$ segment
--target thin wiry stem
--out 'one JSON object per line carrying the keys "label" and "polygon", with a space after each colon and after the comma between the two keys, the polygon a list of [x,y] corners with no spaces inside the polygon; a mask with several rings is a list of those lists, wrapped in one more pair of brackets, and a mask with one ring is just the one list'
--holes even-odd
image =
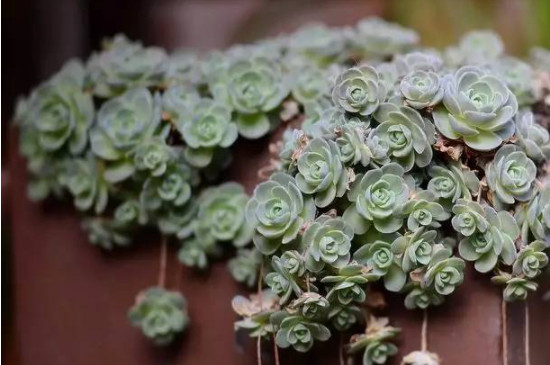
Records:
{"label": "thin wiry stem", "polygon": [[529,309],[528,302],[526,299],[524,304],[525,306],[525,333],[524,337],[525,355],[525,365],[531,365],[530,358],[530,330]]}
{"label": "thin wiry stem", "polygon": [[507,306],[506,302],[503,298],[501,304],[501,311],[502,333],[502,347],[503,365],[508,365],[508,345],[507,322]]}
{"label": "thin wiry stem", "polygon": [[421,333],[421,349],[423,352],[427,351],[428,345],[427,331],[428,319],[428,313],[427,309],[424,309],[423,314],[423,319]]}
{"label": "thin wiry stem", "polygon": [[167,257],[167,239],[165,235],[161,235],[161,243],[160,262],[159,267],[158,282],[158,286],[164,288],[166,284],[166,279]]}

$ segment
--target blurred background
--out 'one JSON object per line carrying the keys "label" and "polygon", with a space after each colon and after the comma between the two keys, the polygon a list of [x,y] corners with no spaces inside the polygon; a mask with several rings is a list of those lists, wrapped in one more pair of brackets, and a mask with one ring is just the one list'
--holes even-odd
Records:
{"label": "blurred background", "polygon": [[[525,55],[531,46],[536,44],[550,49],[550,0],[303,0],[117,0],[4,0],[2,6],[2,94],[2,170],[6,172],[8,144],[17,142],[9,140],[8,127],[17,95],[27,93],[29,89],[58,69],[70,57],[86,58],[91,51],[98,48],[102,38],[121,32],[132,38],[173,50],[179,48],[193,48],[203,50],[222,48],[237,42],[246,42],[292,30],[308,22],[319,21],[331,25],[352,24],[365,16],[376,15],[415,29],[421,34],[423,45],[440,47],[455,42],[465,31],[477,28],[492,28],[503,37],[508,52],[520,56]],[[10,355],[6,363],[13,363],[13,346],[9,330],[12,306],[4,300],[2,319],[2,353]],[[9,241],[4,228],[2,239],[3,299],[10,298],[10,260]],[[7,229],[9,221],[6,209],[2,209],[2,225]],[[9,194],[3,182],[3,196]]]}

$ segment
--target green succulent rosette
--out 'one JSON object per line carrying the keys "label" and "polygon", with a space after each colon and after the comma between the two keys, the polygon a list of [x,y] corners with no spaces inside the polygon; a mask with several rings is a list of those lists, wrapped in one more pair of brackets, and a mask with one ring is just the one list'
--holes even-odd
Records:
{"label": "green succulent rosette", "polygon": [[342,162],[348,166],[360,165],[366,167],[371,163],[371,159],[374,160],[374,155],[366,142],[367,142],[368,133],[367,132],[368,124],[364,123],[349,123],[336,130],[337,137],[336,142],[340,152]]}
{"label": "green succulent rosette", "polygon": [[347,353],[353,355],[362,351],[363,352],[362,363],[364,365],[385,364],[389,358],[397,353],[397,347],[388,341],[397,336],[400,330],[394,327],[388,326],[389,322],[387,318],[376,318],[370,315],[365,333],[353,335],[350,339],[350,343],[346,347]]}
{"label": "green succulent rosette", "polygon": [[528,204],[519,207],[516,211],[515,217],[522,226],[522,237],[525,242],[528,242],[528,232],[530,231],[537,240],[546,240],[547,234],[550,230],[550,185],[546,183],[540,190],[531,200]]}
{"label": "green succulent rosette", "polygon": [[550,159],[550,134],[543,126],[536,123],[533,113],[529,111],[525,112],[517,113],[515,120],[516,128],[517,145],[521,147],[528,157],[534,161],[538,162],[548,160]]}
{"label": "green succulent rosette", "polygon": [[475,262],[474,266],[477,271],[484,273],[488,272],[494,268],[500,258],[507,265],[512,265],[517,255],[514,243],[520,234],[520,230],[516,221],[512,215],[506,211],[499,211],[498,213],[492,208],[488,206],[484,206],[484,210],[486,218],[489,224],[485,232],[477,231],[472,235],[461,240],[458,247],[460,255],[465,260]]}
{"label": "green succulent rosette", "polygon": [[361,320],[362,316],[361,309],[357,306],[349,304],[344,306],[333,303],[330,308],[327,317],[332,325],[339,331],[345,331],[349,329]]}
{"label": "green succulent rosette", "polygon": [[288,40],[288,49],[290,53],[300,54],[317,64],[321,66],[327,65],[340,59],[344,53],[345,41],[344,34],[340,31],[329,28],[322,24],[316,24],[315,23],[299,28]]}
{"label": "green succulent rosette", "polygon": [[363,270],[362,265],[350,264],[340,268],[337,273],[337,275],[329,275],[324,277],[321,281],[323,284],[327,284],[331,287],[327,294],[327,298],[329,302],[339,304],[343,306],[347,306],[353,302],[360,304],[366,300],[366,293],[363,287],[369,281],[368,276]]}
{"label": "green succulent rosette", "polygon": [[20,123],[31,126],[35,130],[37,142],[42,150],[50,153],[66,148],[71,155],[80,155],[87,146],[87,134],[94,118],[95,112],[91,93],[83,91],[85,72],[80,61],[73,60],[66,63],[60,71],[49,80],[36,89],[31,95],[27,106],[28,110]]}
{"label": "green succulent rosette", "polygon": [[189,115],[195,104],[197,104],[201,99],[197,89],[186,84],[174,84],[165,90],[162,96],[162,103],[163,119],[175,120],[189,118]]}
{"label": "green succulent rosette", "polygon": [[277,297],[269,290],[264,290],[260,293],[250,295],[250,299],[244,297],[239,295],[234,297],[232,301],[232,309],[243,318],[235,323],[235,330],[244,330],[248,332],[250,337],[255,338],[260,338],[270,336],[275,332],[273,324],[270,321],[270,317],[279,309]]}
{"label": "green succulent rosette", "polygon": [[186,300],[180,293],[173,291],[169,291],[160,287],[151,287],[138,295],[135,304],[128,312],[128,317],[133,325],[140,328],[145,336],[152,340],[156,345],[166,345],[172,342],[175,336],[183,331],[189,323]]}
{"label": "green succulent rosette", "polygon": [[494,61],[501,57],[504,51],[504,45],[500,37],[494,32],[490,30],[477,30],[475,31],[471,31],[462,36],[457,47],[452,47],[447,50],[445,56],[448,63],[453,66],[458,66],[466,64],[484,65]]}
{"label": "green succulent rosette", "polygon": [[309,195],[314,193],[314,199],[315,205],[321,208],[328,206],[337,197],[341,197],[345,194],[348,180],[346,171],[342,163],[339,150],[335,142],[326,140],[321,138],[315,138],[306,146],[302,154],[297,161],[297,166],[298,172],[295,178],[296,184],[301,192]]}
{"label": "green succulent rosette", "polygon": [[437,236],[437,232],[433,230],[426,230],[422,227],[415,231],[396,238],[391,244],[391,251],[396,255],[401,267],[403,271],[407,273],[419,267],[428,265],[434,252],[435,240]]}
{"label": "green succulent rosette", "polygon": [[165,78],[168,84],[199,85],[203,77],[200,67],[200,58],[197,52],[190,50],[178,50],[169,56]]}
{"label": "green succulent rosette", "polygon": [[347,112],[364,116],[372,115],[376,110],[381,102],[385,100],[387,93],[385,86],[375,68],[368,65],[363,65],[351,68],[343,72],[336,78],[332,92],[332,100],[335,105],[343,109]]}
{"label": "green succulent rosette", "polygon": [[128,228],[127,224],[116,220],[104,217],[90,217],[83,220],[82,225],[82,229],[87,232],[89,242],[106,250],[110,250],[118,246],[128,246],[132,241],[131,232]]}
{"label": "green succulent rosette", "polygon": [[87,158],[75,159],[69,162],[65,172],[65,176],[62,177],[63,183],[73,197],[75,206],[78,210],[83,211],[93,210],[97,214],[103,213],[107,206],[109,195],[107,182],[103,178],[100,172],[101,168],[101,163],[90,154]]}
{"label": "green succulent rosette", "polygon": [[301,296],[290,303],[288,308],[291,312],[295,312],[303,317],[313,321],[318,320],[322,320],[325,316],[330,308],[330,304],[327,299],[320,295],[316,293],[312,292],[304,292]]}
{"label": "green succulent rosette", "polygon": [[484,233],[489,228],[490,224],[486,217],[486,212],[480,204],[476,202],[464,199],[458,199],[452,209],[454,215],[451,221],[453,227],[455,231],[467,237],[472,236],[474,233],[479,232]]}
{"label": "green succulent rosette", "polygon": [[139,201],[136,199],[128,199],[119,204],[116,208],[113,215],[115,221],[119,222],[123,224],[131,225],[139,222],[140,214],[141,214],[140,209],[141,209]]}
{"label": "green succulent rosette", "polygon": [[384,58],[395,54],[404,53],[414,47],[419,41],[419,36],[415,31],[403,27],[395,23],[390,23],[376,17],[370,17],[359,21],[353,34],[351,40],[354,49],[366,57],[377,58]]}
{"label": "green succulent rosette", "polygon": [[153,97],[147,89],[133,89],[104,103],[98,112],[96,125],[90,132],[91,148],[95,155],[108,162],[104,171],[104,176],[107,181],[114,183],[125,180],[133,174],[136,168],[132,159],[137,147],[154,136],[164,136],[167,131],[159,132],[160,112],[160,96]]}
{"label": "green succulent rosette", "polygon": [[433,116],[436,127],[443,136],[452,140],[462,140],[470,148],[480,151],[487,151],[495,149],[514,134],[515,128],[513,117],[518,111],[518,103],[515,96],[501,79],[490,72],[476,66],[464,66],[444,80],[444,88],[443,105],[435,108],[433,112]]}
{"label": "green succulent rosette", "polygon": [[526,300],[527,296],[530,291],[536,291],[538,287],[538,284],[532,281],[522,278],[514,277],[507,281],[506,286],[503,292],[503,296],[505,300],[511,302],[518,301],[522,301]]}
{"label": "green succulent rosette", "polygon": [[530,65],[513,57],[508,57],[498,60],[494,65],[495,72],[506,82],[506,84],[516,97],[519,105],[522,106],[532,104],[535,100],[535,93],[533,79],[534,81],[534,74]]}
{"label": "green succulent rosette", "polygon": [[290,271],[285,264],[285,260],[281,257],[273,256],[271,262],[271,266],[273,271],[268,273],[265,277],[265,282],[280,299],[279,302],[282,305],[289,302],[289,301],[292,296],[299,297],[303,292],[302,287],[306,286],[305,281],[296,274]]}
{"label": "green succulent rosette", "polygon": [[161,138],[151,138],[137,146],[133,155],[133,159],[134,165],[137,171],[143,171],[152,176],[157,177],[161,176],[166,172],[169,165],[177,156],[176,151],[171,147]]}
{"label": "green succulent rosette", "polygon": [[277,345],[281,348],[287,348],[292,346],[297,352],[306,352],[311,349],[315,341],[327,341],[330,337],[330,330],[322,324],[314,322],[303,317],[295,315],[289,315],[284,312],[276,312],[271,317],[271,322],[275,324],[278,328],[275,339]]}
{"label": "green succulent rosette", "polygon": [[493,193],[493,205],[498,209],[503,209],[505,206],[513,204],[517,201],[524,202],[528,201],[533,197],[536,192],[534,183],[537,172],[536,166],[532,160],[518,147],[514,145],[505,145],[499,149],[495,155],[494,160],[489,163],[485,170],[487,183]]}
{"label": "green succulent rosette", "polygon": [[174,235],[180,239],[185,239],[189,237],[193,234],[195,221],[198,209],[198,203],[196,197],[195,199],[191,198],[186,204],[179,206],[170,205],[169,207],[165,207],[158,212],[155,217],[160,232],[166,235]]}
{"label": "green succulent rosette", "polygon": [[418,112],[411,108],[404,106],[400,106],[390,103],[382,103],[375,114],[375,119],[381,123],[375,129],[376,135],[389,146],[389,153],[391,160],[398,163],[407,171],[411,170],[415,164],[419,167],[425,167],[432,161],[433,153],[431,145],[435,143],[435,129],[432,123],[424,119]]}
{"label": "green succulent rosette", "polygon": [[208,188],[202,191],[198,201],[199,206],[198,213],[195,223],[194,232],[198,240],[205,241],[214,241],[231,242],[237,247],[241,247],[250,242],[252,234],[252,230],[245,220],[245,207],[249,199],[244,189],[240,184],[232,182],[227,182],[216,187]]}
{"label": "green succulent rosette", "polygon": [[202,99],[194,104],[188,115],[179,116],[176,122],[177,129],[181,134],[186,146],[184,153],[186,160],[194,167],[204,168],[211,163],[216,149],[220,148],[227,149],[234,143],[238,136],[238,132],[236,124],[231,121],[231,110],[222,104],[211,99]]}
{"label": "green succulent rosette", "polygon": [[336,268],[341,268],[349,263],[350,257],[351,242],[354,235],[352,227],[341,218],[332,218],[323,214],[311,224],[303,234],[302,242],[306,247],[306,265],[307,269],[313,272],[319,272],[327,265]]}
{"label": "green succulent rosette", "polygon": [[409,73],[401,80],[399,89],[407,105],[415,109],[422,109],[435,106],[440,103],[443,98],[444,90],[441,84],[440,78],[438,74],[431,71],[416,70]]}
{"label": "green succulent rosette", "polygon": [[535,241],[520,250],[513,265],[513,274],[517,276],[523,275],[525,278],[533,279],[541,274],[541,269],[545,267],[548,263],[548,257],[544,251],[547,247],[544,241]]}
{"label": "green succulent rosette", "polygon": [[197,239],[196,237],[192,237],[192,238],[184,240],[182,245],[178,251],[178,261],[185,266],[197,268],[203,270],[207,268],[209,263],[209,257],[219,257],[221,254],[221,247],[217,246],[215,241],[210,240],[206,241]]}
{"label": "green succulent rosette", "polygon": [[291,274],[295,276],[300,277],[304,276],[306,269],[305,262],[305,258],[299,251],[295,250],[290,250],[283,253],[280,258],[281,265]]}
{"label": "green succulent rosette", "polygon": [[384,286],[388,291],[397,292],[401,290],[405,284],[406,280],[406,275],[392,250],[391,244],[381,240],[377,240],[371,243],[367,243],[362,246],[354,253],[353,258],[354,260],[370,269],[369,273],[376,277],[383,278],[384,282]]}
{"label": "green succulent rosette", "polygon": [[399,230],[403,224],[403,219],[398,213],[403,204],[407,202],[409,194],[409,188],[403,178],[404,170],[400,165],[394,163],[390,163],[378,169],[370,170],[362,176],[358,175],[356,180],[348,193],[348,198],[352,203],[345,211],[342,218],[351,226],[356,234],[364,234],[372,225],[378,231],[382,233],[393,233]]}
{"label": "green succulent rosette", "polygon": [[415,51],[398,55],[395,56],[393,63],[399,75],[404,76],[415,71],[434,72],[438,72],[442,70],[444,65],[442,60],[436,52],[432,51]]}
{"label": "green succulent rosette", "polygon": [[253,241],[258,250],[265,255],[273,254],[282,244],[287,244],[295,240],[299,231],[304,224],[313,220],[317,211],[312,198],[302,195],[293,177],[284,173],[276,173],[271,176],[270,180],[259,184],[255,189],[253,195],[245,207],[245,215],[247,223],[254,229]]}
{"label": "green succulent rosette", "polygon": [[232,258],[228,263],[228,269],[234,279],[238,282],[246,284],[248,287],[252,288],[256,283],[258,279],[258,274],[262,260],[262,254],[257,250],[253,248],[251,249],[239,249],[235,257]]}
{"label": "green succulent rosette", "polygon": [[308,64],[298,68],[291,73],[290,89],[292,97],[297,101],[302,104],[317,102],[323,98],[328,98],[330,95],[330,85],[326,74],[321,68],[312,67]]}
{"label": "green succulent rosette", "polygon": [[416,230],[420,227],[430,227],[437,228],[441,227],[441,222],[445,221],[450,218],[450,215],[437,200],[433,192],[426,190],[421,190],[413,193],[409,201],[405,203],[402,210],[402,214],[407,217],[407,228],[412,231]]}
{"label": "green succulent rosette", "polygon": [[436,306],[441,305],[444,301],[443,296],[432,290],[419,287],[414,287],[406,296],[404,302],[405,307],[410,310],[415,309],[425,309],[431,306]]}
{"label": "green succulent rosette", "polygon": [[439,294],[444,296],[452,294],[459,285],[463,283],[465,263],[462,259],[456,257],[452,257],[452,250],[445,248],[441,246],[437,246],[433,255],[427,267],[427,269],[422,280],[422,286],[434,290]]}
{"label": "green succulent rosette", "polygon": [[245,60],[237,60],[230,65],[217,82],[211,84],[210,89],[215,99],[219,100],[231,107],[236,113],[235,120],[239,134],[248,139],[257,139],[267,134],[271,128],[273,120],[267,113],[274,111],[288,94],[289,90],[280,65],[276,62],[263,57],[255,57]]}
{"label": "green succulent rosette", "polygon": [[438,198],[442,199],[442,203],[450,204],[449,202],[454,203],[461,198],[471,200],[473,192],[478,192],[480,184],[479,179],[474,172],[458,163],[452,162],[445,166],[438,164],[432,164],[428,169],[428,173],[431,178],[428,183],[427,190],[431,192]]}
{"label": "green succulent rosette", "polygon": [[123,35],[119,34],[113,38],[104,42],[104,50],[91,56],[87,65],[88,75],[88,83],[92,86],[94,95],[104,98],[108,98],[119,95],[132,88],[158,86],[163,82],[168,63],[166,54],[162,49],[154,47],[144,48],[141,43],[136,42],[132,42]]}

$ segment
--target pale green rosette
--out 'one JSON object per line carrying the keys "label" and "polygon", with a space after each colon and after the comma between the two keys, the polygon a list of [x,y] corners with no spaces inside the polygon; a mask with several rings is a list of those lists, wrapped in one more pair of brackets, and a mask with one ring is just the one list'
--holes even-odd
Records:
{"label": "pale green rosette", "polygon": [[435,124],[439,132],[447,138],[454,140],[462,139],[468,147],[480,151],[487,151],[495,149],[514,134],[515,128],[513,117],[518,111],[518,103],[515,96],[502,80],[488,71],[474,66],[465,66],[456,71],[453,75],[449,75],[444,81],[444,90],[443,105],[434,109],[433,114]]}
{"label": "pale green rosette", "polygon": [[145,336],[149,338],[157,345],[167,345],[173,341],[176,335],[182,332],[187,326],[189,322],[189,318],[187,312],[187,303],[185,299],[179,292],[169,291],[160,287],[152,287],[141,293],[137,296],[135,305],[128,312],[128,317],[133,325],[140,328]]}
{"label": "pale green rosette", "polygon": [[505,145],[499,149],[495,155],[494,160],[489,163],[485,170],[488,185],[493,193],[493,205],[499,210],[503,209],[505,206],[513,204],[517,201],[524,202],[528,201],[533,197],[536,192],[534,184],[537,172],[536,166],[532,160],[528,158],[524,152],[518,147],[514,145]]}
{"label": "pale green rosette", "polygon": [[397,238],[392,242],[391,247],[392,252],[396,255],[400,263],[401,268],[407,273],[419,267],[428,265],[434,252],[435,240],[437,236],[437,232],[432,230],[427,231],[423,228],[420,228],[413,232]]}
{"label": "pale green rosette", "polygon": [[281,244],[287,244],[295,240],[301,227],[306,223],[315,219],[316,209],[312,198],[303,196],[292,176],[282,173],[276,173],[267,181],[259,184],[255,189],[252,197],[247,204],[245,210],[246,221],[254,230],[253,241],[257,248],[265,255],[273,254]]}
{"label": "pale green rosette", "polygon": [[342,163],[339,150],[335,142],[326,140],[321,138],[314,138],[306,147],[297,162],[298,173],[296,176],[296,184],[303,193],[310,195],[314,195],[314,200],[316,205],[321,208],[328,206],[337,197],[341,197],[345,194],[347,186],[347,172]]}
{"label": "pale green rosette", "polygon": [[438,203],[434,193],[426,190],[419,190],[421,191],[414,192],[410,199],[403,207],[402,213],[407,217],[407,228],[412,231],[416,230],[420,227],[430,227],[437,228],[441,227],[440,222],[445,221],[450,218],[450,214]]}
{"label": "pale green rosette", "polygon": [[452,250],[436,246],[436,251],[433,255],[429,263],[426,271],[422,280],[422,286],[434,290],[439,294],[444,296],[452,294],[459,285],[463,283],[465,263],[462,259],[456,257],[452,257]]}
{"label": "pale green rosette", "polygon": [[450,202],[454,203],[461,198],[468,200],[472,199],[472,193],[477,193],[479,190],[480,181],[474,172],[458,163],[450,162],[447,167],[435,164],[429,167],[428,172],[431,178],[428,183],[428,191],[431,191],[437,198],[441,198],[445,202]]}
{"label": "pale green rosette", "polygon": [[545,267],[548,263],[548,257],[544,251],[546,249],[546,245],[544,241],[534,241],[527,246],[521,249],[513,265],[513,274],[517,276],[522,275],[530,279],[533,279],[541,274],[541,269]]}
{"label": "pale green rosette", "polygon": [[306,247],[306,265],[307,269],[313,272],[319,272],[327,265],[334,268],[341,268],[349,263],[350,257],[351,242],[354,236],[352,227],[341,218],[331,218],[326,215],[322,215],[312,224],[308,227],[303,236],[302,241]]}
{"label": "pale green rosette", "polygon": [[431,71],[416,70],[409,73],[401,80],[399,89],[403,97],[406,104],[415,109],[422,109],[436,106],[443,98],[444,91],[438,74]]}
{"label": "pale green rosette", "polygon": [[381,123],[375,130],[376,135],[389,146],[389,152],[391,160],[398,163],[407,171],[411,170],[415,164],[419,167],[425,167],[431,162],[433,155],[432,146],[435,142],[435,129],[432,123],[425,119],[414,109],[404,106],[400,106],[390,103],[383,103],[379,108],[375,114],[375,119]]}
{"label": "pale green rosette", "polygon": [[476,231],[474,234],[461,240],[458,247],[460,255],[465,260],[475,262],[474,266],[477,271],[484,273],[488,272],[494,268],[500,258],[507,265],[512,265],[517,255],[516,249],[514,243],[519,236],[520,232],[518,225],[512,215],[506,211],[501,211],[497,213],[493,208],[485,205],[484,210],[489,226],[485,232]]}
{"label": "pale green rosette", "polygon": [[[98,113],[96,126],[90,132],[91,149],[97,156],[109,162],[104,171],[105,179],[112,183],[123,181],[130,177],[135,171],[135,165],[131,158],[137,147],[157,134],[160,120],[160,95],[153,97],[147,89],[133,89],[118,97],[111,99],[103,104]],[[159,135],[165,135],[167,130]]]}
{"label": "pale green rosette", "polygon": [[356,180],[348,194],[348,198],[352,203],[345,211],[342,218],[353,227],[355,234],[363,234],[372,226],[381,233],[393,233],[399,230],[403,224],[403,218],[398,214],[403,205],[407,202],[409,194],[409,188],[403,178],[404,171],[402,167],[394,163],[386,165],[381,168],[368,171],[364,176],[358,175]]}
{"label": "pale green rosette", "polygon": [[490,224],[486,217],[486,212],[480,204],[476,202],[464,199],[458,199],[452,209],[454,216],[451,222],[454,230],[464,236],[468,237],[477,232],[485,233],[489,227]]}
{"label": "pale green rosette", "polygon": [[550,136],[549,131],[535,121],[535,118],[532,112],[527,111],[525,112],[518,113],[515,119],[516,129],[517,144],[521,147],[528,157],[537,162],[548,160],[550,159]]}
{"label": "pale green rosette", "polygon": [[361,65],[361,66],[350,68],[339,75],[336,80],[332,93],[332,100],[335,105],[342,108],[347,112],[364,116],[368,116],[374,113],[380,104],[386,97],[387,91],[376,69],[368,65]]}
{"label": "pale green rosette", "polygon": [[403,288],[407,278],[398,261],[396,255],[392,252],[390,243],[381,240],[377,240],[371,243],[368,243],[362,246],[353,254],[353,258],[370,269],[372,274],[377,277],[383,278],[385,288],[390,291],[397,292]]}
{"label": "pale green rosette", "polygon": [[313,347],[314,341],[327,341],[330,337],[331,334],[329,329],[323,325],[307,319],[301,316],[289,315],[283,312],[279,312],[271,315],[271,322],[276,324],[279,328],[276,334],[275,340],[277,345],[281,348],[287,348],[292,346],[297,352],[307,352]]}

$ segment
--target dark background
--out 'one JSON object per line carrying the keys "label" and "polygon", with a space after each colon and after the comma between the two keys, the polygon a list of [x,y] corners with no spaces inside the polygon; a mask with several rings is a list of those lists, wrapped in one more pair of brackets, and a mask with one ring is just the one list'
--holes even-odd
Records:
{"label": "dark background", "polygon": [[[244,42],[294,29],[310,21],[321,21],[331,25],[350,25],[367,15],[377,15],[413,28],[420,32],[424,45],[443,46],[455,42],[463,32],[477,28],[493,28],[501,34],[510,53],[525,56],[532,45],[540,45],[550,48],[550,0],[408,0],[313,0],[309,1],[281,0],[3,0],[2,5],[2,155],[2,298],[2,360],[10,364],[45,363],[72,363],[70,354],[79,351],[106,352],[100,363],[127,362],[124,352],[148,347],[135,332],[127,336],[124,312],[136,291],[146,286],[149,279],[155,277],[157,254],[156,249],[138,248],[129,252],[118,252],[110,256],[98,254],[95,248],[88,247],[78,225],[78,218],[70,206],[55,207],[32,204],[25,199],[24,162],[16,156],[15,135],[9,127],[15,99],[49,76],[71,57],[85,58],[98,47],[102,38],[122,32],[131,38],[172,50],[182,47],[191,47],[203,50],[224,47],[236,42]],[[498,291],[485,283],[489,278],[472,276],[451,307],[435,313],[440,320],[433,331],[442,338],[434,345],[448,350],[454,346],[453,342],[467,341],[466,345],[457,348],[454,355],[458,358],[466,357],[464,349],[479,351],[486,346],[485,365],[498,364],[500,332]],[[227,328],[234,319],[226,304],[239,288],[231,280],[222,266],[217,266],[207,279],[197,279],[185,271],[183,288],[185,293],[201,292],[196,309],[204,318],[183,346],[209,351],[204,341],[235,341],[231,328],[224,329],[218,337],[210,335],[215,326]],[[389,315],[402,325],[413,342],[405,343],[404,347],[414,350],[420,322],[410,313],[402,311],[400,297]],[[172,363],[172,358],[140,353],[143,363]],[[235,352],[232,344],[219,349],[220,355],[247,352],[241,348]],[[219,308],[201,304],[200,298],[219,301]],[[201,363],[199,359],[213,359],[204,357],[183,356],[187,363]],[[478,330],[473,329],[490,314],[494,319]],[[516,313],[514,329],[521,333],[521,316]],[[102,328],[122,328],[120,332],[106,333],[102,339]],[[95,310],[106,311],[86,320],[80,318]],[[174,261],[172,271],[176,282],[182,278]],[[254,181],[241,175],[240,180],[253,187]],[[251,146],[256,154],[261,155],[262,145]],[[122,353],[110,358],[108,351],[118,349]],[[535,332],[535,340],[543,341],[542,332]],[[69,304],[85,306],[81,312]],[[234,356],[227,359],[227,363],[237,363]],[[452,333],[445,333],[451,327],[457,329]],[[89,329],[82,330],[79,320]],[[213,290],[204,290],[206,282]],[[106,346],[101,340],[114,343]],[[206,310],[217,311],[213,316]],[[72,348],[79,341],[81,347]],[[465,334],[473,338],[460,338]]]}

